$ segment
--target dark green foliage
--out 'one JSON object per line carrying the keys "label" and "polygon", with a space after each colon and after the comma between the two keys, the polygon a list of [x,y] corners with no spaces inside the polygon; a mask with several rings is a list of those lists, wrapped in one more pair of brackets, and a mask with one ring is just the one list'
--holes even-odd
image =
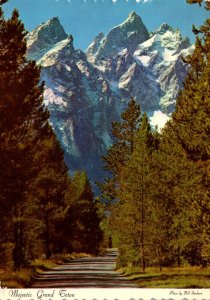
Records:
{"label": "dark green foliage", "polygon": [[[39,231],[44,243],[44,247],[47,259],[51,256],[51,249],[56,242],[56,220],[62,218],[62,212],[65,208],[64,198],[67,187],[68,177],[67,173],[67,169],[64,163],[63,154],[59,144],[54,135],[52,129],[48,128],[51,133],[51,137],[47,139],[42,141],[37,148],[34,154],[34,159],[37,166],[37,172],[36,176],[31,183],[30,188],[32,195],[31,194],[32,199],[36,201],[38,210],[36,212],[36,217],[38,217],[40,227]],[[32,204],[29,205],[32,207]]]}
{"label": "dark green foliage", "polygon": [[[129,143],[125,139],[118,147],[118,139],[108,152],[108,168],[117,179],[114,184],[116,203],[109,207],[111,214],[108,219],[109,227],[115,238],[117,235],[120,255],[118,261],[118,266],[125,266],[130,264],[141,266],[143,272],[147,265],[171,266],[175,265],[180,266],[185,263],[206,266],[210,265],[210,196],[209,192],[210,180],[210,66],[210,22],[208,18],[204,25],[194,31],[197,35],[194,52],[183,60],[190,65],[188,76],[185,81],[183,90],[179,93],[176,110],[173,114],[171,120],[160,134],[153,131],[149,128],[147,117],[144,115],[140,123],[139,130],[134,133],[133,148],[128,148]],[[112,189],[113,180],[106,180],[106,192]],[[120,156],[119,165],[115,163]],[[130,153],[127,149],[133,149]],[[118,134],[118,138],[122,137]]]}
{"label": "dark green foliage", "polygon": [[205,265],[209,263],[209,235],[210,237],[209,218],[210,213],[209,200],[209,163],[210,109],[210,95],[209,90],[210,74],[209,70],[210,55],[210,20],[208,19],[197,31],[202,34],[202,38],[197,36],[194,53],[184,60],[192,66],[185,81],[184,88],[181,92],[177,100],[177,107],[172,120],[165,129],[163,133],[162,147],[163,165],[167,160],[173,162],[169,166],[165,165],[169,191],[170,196],[168,198],[172,204],[172,210],[171,218],[173,222],[169,232],[171,236],[171,246],[179,254],[177,263],[180,264],[181,257],[191,263]]}
{"label": "dark green foliage", "polygon": [[118,185],[118,176],[120,175],[121,169],[129,159],[133,151],[135,134],[139,125],[141,119],[141,115],[140,106],[136,104],[135,98],[131,97],[127,109],[121,114],[122,122],[112,122],[112,133],[114,137],[115,141],[113,145],[109,148],[107,154],[103,159],[105,163],[105,170],[111,175],[104,183],[100,184],[101,191],[104,195],[103,197],[111,202],[116,199],[116,192]]}
{"label": "dark green foliage", "polygon": [[[70,238],[66,235],[66,242],[62,237],[63,232],[68,229],[71,236],[77,235],[75,240],[79,245],[74,247],[75,251],[97,252],[101,238],[101,232],[99,228],[100,219],[97,213],[97,205],[94,200],[90,184],[86,176],[79,174],[75,177],[76,182],[72,184],[68,175],[68,171],[65,165],[62,151],[53,131],[48,122],[49,114],[44,105],[43,98],[44,84],[40,82],[40,68],[32,61],[26,61],[26,32],[22,23],[19,19],[18,13],[15,9],[10,19],[5,20],[2,11],[0,11],[0,224],[1,232],[5,232],[0,238],[0,244],[9,245],[13,251],[13,267],[17,269],[28,266],[33,259],[44,255],[48,258],[55,252],[61,252],[68,247]],[[65,222],[65,230],[61,225]],[[67,214],[71,221],[66,219]],[[73,206],[72,215],[70,211]]]}
{"label": "dark green foliage", "polygon": [[153,193],[153,153],[157,147],[157,134],[152,132],[146,114],[144,114],[138,131],[135,136],[134,148],[130,159],[122,169],[119,183],[118,196],[119,202],[113,206],[110,224],[114,232],[118,234],[119,238],[119,250],[120,252],[119,265],[131,264],[134,265],[141,265],[142,271],[145,271],[146,266],[157,260],[157,264],[159,264],[160,248],[162,242],[160,228],[157,227],[159,214],[157,208],[158,204],[154,202]]}
{"label": "dark green foliage", "polygon": [[33,163],[33,149],[42,138],[47,135],[49,115],[43,105],[43,85],[39,83],[40,69],[32,62],[26,62],[26,45],[25,38],[26,32],[23,25],[19,19],[18,13],[15,9],[11,18],[6,21],[1,13],[0,19],[0,116],[0,164],[1,172],[0,177],[1,187],[1,194],[0,198],[2,211],[3,216],[7,215],[13,223],[14,228],[13,235],[9,235],[9,238],[14,241],[14,261],[17,268],[26,264],[24,238],[24,211],[26,204],[26,196],[29,183],[34,176],[35,169]]}
{"label": "dark green foliage", "polygon": [[68,210],[65,217],[62,227],[65,228],[63,237],[68,241],[66,248],[68,245],[67,251],[79,252],[83,252],[95,254],[99,252],[102,239],[103,235],[100,226],[101,221],[102,217],[99,212],[99,205],[94,197],[90,183],[85,172],[77,172],[74,176],[70,185],[69,186],[69,190],[66,196],[66,203],[68,206]]}
{"label": "dark green foliage", "polygon": [[[192,55],[188,56],[186,60],[191,66],[189,73],[185,81],[184,88],[181,92],[177,100],[177,107],[172,119],[171,127],[164,130],[169,133],[169,137],[172,141],[174,149],[180,148],[177,161],[177,166],[179,166],[179,180],[177,184],[177,191],[179,195],[176,200],[176,204],[179,208],[181,214],[183,215],[180,221],[185,232],[183,240],[185,244],[183,248],[184,254],[188,253],[188,261],[195,263],[195,258],[198,259],[196,264],[207,264],[210,260],[209,253],[210,221],[209,217],[210,215],[209,172],[210,154],[209,150],[210,144],[209,140],[210,132],[210,19],[207,19],[204,25],[198,28],[203,37],[197,37],[194,51]],[[192,244],[194,249],[194,253],[186,248],[192,248]],[[185,222],[183,222],[184,212],[186,210]]]}

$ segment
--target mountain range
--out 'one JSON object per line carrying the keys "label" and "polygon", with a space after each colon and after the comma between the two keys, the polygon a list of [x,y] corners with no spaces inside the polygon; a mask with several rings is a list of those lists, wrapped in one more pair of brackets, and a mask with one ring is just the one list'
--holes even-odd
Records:
{"label": "mountain range", "polygon": [[186,75],[188,66],[182,62],[182,57],[191,53],[193,49],[188,38],[183,38],[178,29],[174,29],[167,24],[163,24],[153,32],[148,32],[140,17],[135,12],[131,12],[126,20],[121,24],[113,28],[106,36],[100,32],[85,52],[74,48],[73,37],[65,32],[58,18],[53,18],[39,26],[27,35],[28,58],[36,61],[41,67],[41,79],[45,81],[44,101],[50,112],[50,122],[64,150],[66,162],[71,171],[85,169],[93,182],[102,178],[104,173],[102,165],[101,156],[105,154],[107,149],[113,142],[111,134],[111,122],[120,119],[120,114],[125,108],[132,95],[140,105],[142,110],[148,113],[152,125],[163,125],[175,108],[176,98]]}

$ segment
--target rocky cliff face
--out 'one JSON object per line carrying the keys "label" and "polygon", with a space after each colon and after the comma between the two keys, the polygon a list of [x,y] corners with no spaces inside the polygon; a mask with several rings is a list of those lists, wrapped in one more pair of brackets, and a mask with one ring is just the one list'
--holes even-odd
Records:
{"label": "rocky cliff face", "polygon": [[[120,101],[120,97],[111,90],[107,81],[96,67],[88,62],[86,56],[82,51],[74,49],[72,36],[68,36],[64,33],[61,25],[58,20],[53,19],[39,27],[32,33],[28,34],[28,57],[32,59],[36,58],[38,64],[42,66],[41,79],[45,81],[46,87],[44,95],[45,102],[50,112],[50,121],[64,149],[66,160],[70,170],[86,169],[93,181],[102,176],[101,159],[101,155],[105,153],[107,147],[111,144],[110,129],[112,121],[117,118],[119,114],[116,109],[116,103]],[[49,34],[52,32],[58,32],[57,37],[52,33],[53,39],[50,43]],[[55,28],[52,30],[52,23]]]}
{"label": "rocky cliff face", "polygon": [[[168,24],[164,24],[149,36],[144,32],[142,42],[137,44],[131,42],[132,46],[135,44],[135,49],[131,47],[129,43],[125,43],[123,51],[118,47],[119,52],[115,55],[110,55],[110,50],[106,51],[106,45],[102,42],[108,39],[109,33],[100,43],[97,52],[93,52],[91,46],[87,50],[87,56],[89,61],[95,64],[109,82],[112,89],[120,95],[122,99],[128,99],[131,95],[135,96],[137,101],[141,104],[142,110],[149,112],[160,110],[169,113],[173,111],[175,107],[175,103],[178,92],[186,75],[186,66],[182,61],[181,57],[191,51],[188,37],[183,39],[179,31],[172,29]],[[129,17],[123,24],[130,24],[132,12]],[[99,53],[103,53],[103,57],[99,56]]]}
{"label": "rocky cliff face", "polygon": [[27,38],[28,44],[28,54],[29,58],[37,61],[38,60],[49,50],[57,43],[67,38],[67,34],[65,32],[58,19],[59,18],[52,18],[52,19],[45,23],[37,27],[33,32],[29,33]]}
{"label": "rocky cliff face", "polygon": [[75,50],[73,44],[73,37],[66,34],[58,19],[54,18],[36,28],[33,32],[29,33],[27,38],[28,46],[28,58],[35,60],[43,67],[41,75],[46,84],[44,98],[51,115],[51,123],[64,149],[67,164],[72,171],[78,169],[86,169],[93,182],[103,176],[101,157],[112,142],[111,133],[111,122],[118,119],[128,100],[133,95],[141,106],[142,110],[147,111],[153,120],[154,115],[161,111],[170,113],[174,108],[176,96],[186,74],[186,66],[182,63],[181,56],[185,55],[191,51],[188,39],[183,39],[178,31],[164,24],[150,35],[139,17],[133,11],[125,22],[111,30],[107,37],[101,33],[96,37],[85,53],[80,50]]}
{"label": "rocky cliff face", "polygon": [[94,57],[94,62],[104,58],[112,57],[116,55],[124,49],[127,48],[130,53],[133,53],[138,45],[143,42],[149,38],[149,34],[146,28],[141,19],[135,12],[131,12],[126,20],[121,25],[117,26],[110,31],[107,36],[103,38],[102,34],[99,35],[87,50],[87,54],[89,58]]}
{"label": "rocky cliff face", "polygon": [[179,90],[182,86],[182,82],[183,82],[186,75],[186,65],[182,61],[181,57],[191,52],[190,44],[188,38],[182,38],[180,32],[171,28],[171,27],[166,24],[164,24],[155,31],[147,41],[139,45],[135,51],[134,56],[139,63],[143,66],[144,70],[150,74],[154,80],[158,83],[160,91],[160,96],[159,105],[161,109],[169,113],[173,111],[175,107],[176,98]]}

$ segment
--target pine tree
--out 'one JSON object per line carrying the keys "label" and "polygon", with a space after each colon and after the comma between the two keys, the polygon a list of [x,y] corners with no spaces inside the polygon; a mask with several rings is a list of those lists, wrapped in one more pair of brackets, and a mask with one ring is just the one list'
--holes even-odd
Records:
{"label": "pine tree", "polygon": [[[9,192],[13,189],[11,185],[15,179],[14,174],[20,170],[22,161],[29,149],[35,145],[39,138],[45,131],[48,125],[47,122],[49,116],[42,103],[43,85],[39,85],[39,81],[40,69],[36,67],[34,62],[27,62],[25,57],[26,49],[25,32],[24,27],[18,17],[18,13],[15,9],[11,18],[6,21],[3,16],[3,12],[0,13],[0,95],[0,134],[1,174],[1,185],[2,183],[1,194],[2,197],[8,197]],[[16,181],[15,185],[19,184]]]}
{"label": "pine tree", "polygon": [[57,243],[56,238],[56,222],[62,218],[65,207],[64,200],[68,182],[68,174],[66,166],[64,162],[64,157],[63,152],[51,128],[49,127],[50,138],[45,139],[37,145],[34,155],[34,163],[37,167],[36,177],[30,182],[30,188],[31,198],[37,202],[37,209],[35,212],[35,216],[42,228],[40,231],[40,241],[43,241],[44,245],[44,251],[46,255],[46,258],[50,258],[53,247],[56,248],[53,244]]}
{"label": "pine tree", "polygon": [[5,21],[2,9],[0,12],[0,167],[1,171],[0,176],[0,190],[1,214],[5,217],[0,221],[9,222],[13,231],[13,236],[11,232],[5,241],[14,243],[14,267],[19,268],[27,263],[24,238],[25,214],[29,184],[36,172],[36,167],[33,163],[34,148],[45,138],[47,138],[49,133],[49,126],[48,122],[49,114],[45,108],[43,102],[43,93],[44,85],[40,83],[40,69],[36,66],[34,62],[26,60],[26,32],[22,23],[19,19],[18,10],[14,10],[11,18]]}
{"label": "pine tree", "polygon": [[181,91],[177,100],[177,106],[172,118],[164,130],[161,145],[161,150],[159,158],[162,166],[161,177],[162,182],[160,191],[168,204],[168,209],[171,221],[171,224],[168,229],[171,239],[171,250],[177,258],[178,266],[183,258],[192,264],[208,264],[209,260],[209,239],[210,235],[209,220],[209,150],[210,120],[209,122],[210,104],[210,73],[209,69],[210,55],[210,21],[209,19],[195,32],[203,35],[201,37],[197,37],[194,51],[192,55],[188,56],[185,60],[191,67],[188,75],[185,81],[183,90]]}
{"label": "pine tree", "polygon": [[186,193],[188,187],[185,183],[186,176],[189,172],[189,165],[186,158],[186,155],[178,141],[174,135],[171,122],[169,122],[163,131],[159,149],[156,155],[156,169],[158,178],[156,188],[156,197],[162,208],[162,215],[164,216],[160,225],[162,226],[166,236],[164,243],[168,250],[165,254],[164,262],[166,265],[177,264],[179,267],[181,263],[181,252],[184,248],[187,239],[186,236],[189,218],[189,213],[187,208],[190,204],[188,197]]}
{"label": "pine tree", "polygon": [[[154,229],[157,224],[150,220],[155,214],[154,210],[153,195],[152,191],[153,187],[152,169],[152,155],[157,146],[157,136],[152,133],[146,113],[145,115],[144,113],[140,127],[135,137],[134,150],[129,161],[126,162],[125,166],[122,170],[119,185],[118,194],[119,202],[113,206],[110,225],[112,229],[116,232],[119,237],[119,251],[120,255],[119,260],[119,265],[125,265],[131,263],[134,265],[141,265],[142,271],[144,272],[148,261],[149,253],[153,252],[154,246],[157,242],[157,238],[154,244]],[[156,252],[152,257],[156,256]]]}
{"label": "pine tree", "polygon": [[68,192],[66,196],[66,204],[68,208],[64,221],[61,226],[65,229],[63,237],[69,240],[68,247],[67,251],[74,252],[83,252],[95,254],[98,254],[102,240],[103,236],[100,224],[103,216],[99,212],[99,206],[96,199],[94,197],[90,182],[87,176],[86,172],[76,172],[69,186]]}
{"label": "pine tree", "polygon": [[116,199],[116,191],[118,184],[118,176],[120,175],[121,169],[129,159],[133,151],[134,145],[134,140],[136,132],[141,120],[141,115],[140,106],[136,104],[135,98],[131,97],[127,109],[121,114],[122,122],[112,122],[112,134],[114,138],[114,144],[108,149],[107,154],[103,159],[105,163],[105,169],[108,173],[110,175],[108,179],[105,180],[105,182],[99,185],[101,189],[102,193],[102,197],[110,202]]}
{"label": "pine tree", "polygon": [[203,35],[203,39],[197,37],[194,51],[192,55],[188,56],[185,60],[191,67],[190,71],[185,81],[183,91],[181,91],[177,101],[176,111],[173,116],[173,122],[178,125],[175,127],[176,133],[183,147],[193,161],[203,160],[204,161],[209,158],[208,147],[209,143],[208,139],[209,135],[209,112],[210,106],[209,102],[210,92],[209,83],[210,71],[209,67],[210,55],[210,20],[209,18],[199,30]]}
{"label": "pine tree", "polygon": [[210,51],[210,19],[207,19],[204,25],[200,27],[198,31],[203,37],[197,37],[195,47],[194,53],[185,60],[190,64],[191,68],[185,82],[184,88],[181,92],[178,98],[176,110],[173,116],[173,128],[178,140],[185,152],[194,174],[192,178],[187,178],[190,182],[194,179],[194,186],[192,186],[191,195],[191,200],[197,216],[196,219],[198,223],[196,225],[195,231],[200,230],[200,237],[197,241],[197,243],[201,244],[201,256],[203,256],[203,262],[209,259],[208,255],[209,247],[210,230],[209,225],[209,215],[210,211],[209,202],[209,176],[210,154],[209,149],[210,145],[209,141],[210,131]]}

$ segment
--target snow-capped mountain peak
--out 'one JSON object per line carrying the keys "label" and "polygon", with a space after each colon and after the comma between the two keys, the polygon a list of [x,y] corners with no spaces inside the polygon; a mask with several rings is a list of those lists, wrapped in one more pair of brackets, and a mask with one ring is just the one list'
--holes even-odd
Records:
{"label": "snow-capped mountain peak", "polygon": [[150,34],[150,38],[146,41],[138,46],[136,51],[134,52],[134,56],[139,63],[150,72],[150,76],[158,83],[160,90],[160,97],[159,102],[160,108],[164,111],[170,112],[174,109],[177,95],[180,88],[182,88],[182,83],[186,74],[186,67],[181,58],[182,56],[187,54],[190,50],[190,44],[188,38],[183,38],[179,30],[175,29],[168,25],[169,24],[163,23],[157,30]]}
{"label": "snow-capped mountain peak", "polygon": [[87,55],[89,58],[89,60],[93,62],[94,57],[99,49],[101,45],[104,38],[104,34],[102,32],[98,35],[97,35],[93,41],[89,46],[86,51]]}
{"label": "snow-capped mountain peak", "polygon": [[182,37],[179,31],[164,23],[156,30],[149,34],[141,19],[135,12],[131,12],[126,20],[112,29],[106,36],[101,32],[90,45],[85,53],[80,50],[75,50],[73,44],[73,37],[66,34],[58,19],[54,18],[36,28],[32,33],[28,34],[28,57],[37,61],[42,67],[41,78],[45,81],[46,87],[44,95],[45,103],[49,110],[51,115],[50,121],[64,149],[67,164],[72,171],[79,169],[86,169],[92,181],[97,180],[103,176],[103,172],[101,164],[101,157],[112,142],[111,129],[112,121],[119,120],[120,116],[131,96],[135,97],[142,110],[147,112],[152,125],[158,125],[161,129],[174,109],[178,92],[182,86],[186,73],[187,66],[183,62],[180,56],[189,54],[192,50],[188,39]]}
{"label": "snow-capped mountain peak", "polygon": [[27,35],[27,37],[28,57],[33,60],[37,60],[41,58],[45,53],[54,47],[54,45],[63,40],[67,38],[68,35],[65,32],[58,18],[56,17],[55,17],[44,23],[39,26],[33,31]]}
{"label": "snow-capped mountain peak", "polygon": [[[97,45],[97,47],[89,47],[87,51],[87,55],[90,61],[94,57],[96,62],[104,58],[111,57],[116,55],[126,47],[130,53],[134,52],[138,44],[143,42],[149,38],[149,34],[147,28],[143,23],[141,19],[135,12],[131,12],[126,20],[122,23],[111,30],[106,37],[103,38]],[[97,44],[93,42],[95,46]],[[97,51],[94,50],[97,48]]]}
{"label": "snow-capped mountain peak", "polygon": [[166,23],[164,23],[154,32],[161,34],[163,34],[168,31],[174,31],[174,30],[171,26]]}
{"label": "snow-capped mountain peak", "polygon": [[144,29],[146,32],[147,30],[140,17],[133,11],[129,14],[128,18],[127,18],[124,22],[114,28],[120,28],[125,31],[128,35],[134,31],[140,32]]}

